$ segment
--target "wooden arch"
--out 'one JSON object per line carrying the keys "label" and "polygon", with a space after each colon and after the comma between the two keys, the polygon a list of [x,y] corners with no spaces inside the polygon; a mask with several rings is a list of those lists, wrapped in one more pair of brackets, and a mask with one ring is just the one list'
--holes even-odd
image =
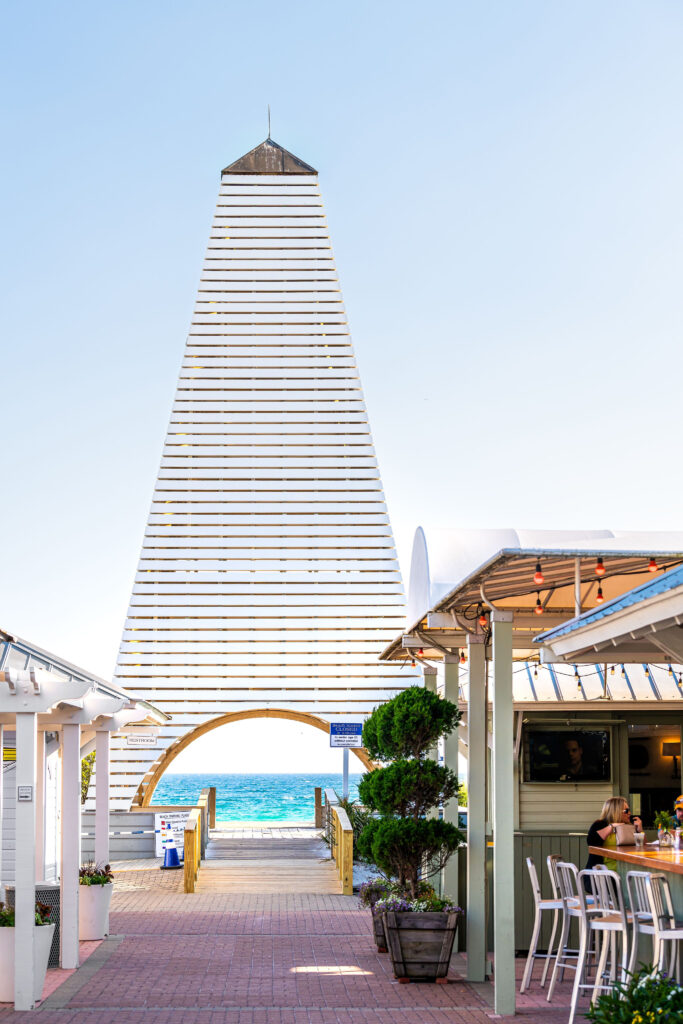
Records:
{"label": "wooden arch", "polygon": [[[209,721],[203,723],[173,742],[163,753],[152,769],[151,775],[145,777],[138,789],[132,806],[148,807],[151,803],[152,797],[161,777],[176,757],[193,742],[203,735],[221,726],[242,720],[256,718],[277,718],[297,721],[329,733],[329,722],[309,713],[287,709],[253,709],[227,713]],[[357,756],[368,771],[372,771],[375,766],[365,748],[354,748],[353,753]]]}

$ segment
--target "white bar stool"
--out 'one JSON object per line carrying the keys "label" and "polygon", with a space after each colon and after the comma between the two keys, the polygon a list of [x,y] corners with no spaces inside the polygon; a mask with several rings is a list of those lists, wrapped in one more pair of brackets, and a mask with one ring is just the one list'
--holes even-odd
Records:
{"label": "white bar stool", "polygon": [[655,962],[661,972],[664,968],[666,952],[666,944],[670,943],[670,963],[671,967],[675,966],[675,975],[680,984],[680,943],[683,939],[683,925],[675,919],[668,880],[663,873],[648,873],[645,882],[646,890],[651,911],[654,934]]}
{"label": "white bar stool", "polygon": [[[559,913],[563,906],[561,897],[556,893],[552,899],[543,899],[534,860],[530,857],[526,857],[526,862],[529,873],[534,899],[535,915],[531,941],[520,989],[520,994],[525,992],[529,985],[533,970],[534,962],[537,958],[545,960],[544,969],[540,987],[544,986],[550,961],[553,956],[553,948]],[[550,942],[546,953],[537,953],[538,943],[542,922],[543,911],[552,911],[554,915]],[[555,882],[551,872],[551,882],[555,891]]]}
{"label": "white bar stool", "polygon": [[[594,906],[596,912],[590,914],[588,919],[589,933],[593,932],[601,938],[600,954],[591,999],[591,1005],[595,1002],[601,991],[610,992],[615,982],[626,982],[629,960],[629,922],[623,899],[620,877],[617,873],[603,868],[583,870],[579,874],[579,884],[582,890],[585,879],[595,901]],[[611,951],[608,981],[603,980],[606,973],[608,955]],[[620,940],[621,956],[617,957],[617,944]]]}

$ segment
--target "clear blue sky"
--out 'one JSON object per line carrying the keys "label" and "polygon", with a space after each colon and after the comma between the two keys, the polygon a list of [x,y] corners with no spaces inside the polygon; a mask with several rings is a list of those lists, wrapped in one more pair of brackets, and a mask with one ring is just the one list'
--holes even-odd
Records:
{"label": "clear blue sky", "polygon": [[405,570],[415,525],[681,528],[680,418],[683,135],[683,11],[679,2],[603,2],[277,3],[77,2],[6,4],[2,18],[3,139],[2,372],[3,472],[1,625],[107,676],[113,668],[222,167],[264,139],[269,102],[275,139],[318,168],[386,488]]}

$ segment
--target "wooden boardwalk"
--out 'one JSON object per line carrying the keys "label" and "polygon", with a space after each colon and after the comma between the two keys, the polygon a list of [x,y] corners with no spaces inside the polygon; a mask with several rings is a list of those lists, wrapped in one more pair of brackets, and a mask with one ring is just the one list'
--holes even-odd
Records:
{"label": "wooden boardwalk", "polygon": [[308,894],[335,895],[341,893],[341,884],[327,847],[314,828],[296,827],[255,827],[214,829],[198,874],[196,885],[196,893],[247,894]]}

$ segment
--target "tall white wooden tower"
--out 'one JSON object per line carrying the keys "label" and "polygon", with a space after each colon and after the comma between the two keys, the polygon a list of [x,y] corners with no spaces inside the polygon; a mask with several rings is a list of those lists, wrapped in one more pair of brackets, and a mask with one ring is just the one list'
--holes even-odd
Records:
{"label": "tall white wooden tower", "polygon": [[414,681],[414,674],[377,661],[379,653],[404,625],[404,591],[315,169],[269,139],[223,171],[210,237],[117,664],[116,681],[173,716],[152,748],[129,748],[121,738],[112,754],[112,794],[115,808],[148,802],[157,779],[174,754],[211,723],[237,713],[311,715],[325,723],[342,715],[361,715]]}

